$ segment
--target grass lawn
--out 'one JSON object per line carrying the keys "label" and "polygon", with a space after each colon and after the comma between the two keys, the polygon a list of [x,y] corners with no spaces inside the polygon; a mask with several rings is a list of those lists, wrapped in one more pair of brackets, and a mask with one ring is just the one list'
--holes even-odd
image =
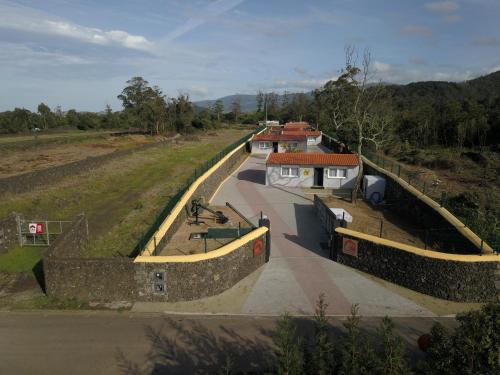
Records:
{"label": "grass lawn", "polygon": [[34,267],[38,262],[41,258],[43,251],[47,249],[44,247],[31,247],[27,246],[23,247],[18,246],[16,248],[9,250],[9,252],[0,255],[0,272],[14,273],[27,272],[31,272]]}
{"label": "grass lawn", "polygon": [[[46,215],[52,220],[70,220],[83,211],[88,218],[91,240],[84,255],[91,257],[97,257],[129,255],[169,199],[193,171],[198,166],[228,145],[247,134],[249,130],[231,130],[219,130],[217,134],[200,136],[171,145],[139,152],[110,162],[96,170],[62,180],[58,184],[43,190],[22,194],[3,197],[0,209],[0,218],[11,212],[23,213],[26,218],[35,216],[40,217]],[[34,259],[37,253],[33,250],[24,250],[23,258]]]}

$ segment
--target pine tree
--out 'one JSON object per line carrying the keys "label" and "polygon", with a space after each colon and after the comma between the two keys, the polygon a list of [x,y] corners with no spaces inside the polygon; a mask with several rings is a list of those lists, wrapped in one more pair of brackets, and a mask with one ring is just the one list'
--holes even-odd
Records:
{"label": "pine tree", "polygon": [[394,331],[394,323],[387,315],[382,321],[378,334],[383,339],[383,351],[379,369],[379,373],[383,375],[402,375],[411,374],[411,371],[405,357],[405,347],[400,337],[395,336]]}
{"label": "pine tree", "polygon": [[316,304],[315,317],[314,351],[312,357],[312,366],[314,374],[323,375],[332,374],[334,373],[335,365],[334,346],[329,335],[329,325],[326,316],[326,309],[328,305],[324,300],[324,294],[320,294],[319,298]]}
{"label": "pine tree", "polygon": [[302,349],[302,341],[297,335],[295,324],[289,314],[285,313],[278,322],[275,340],[275,350],[274,350],[277,361],[277,374],[282,375],[299,375],[303,374],[304,360]]}

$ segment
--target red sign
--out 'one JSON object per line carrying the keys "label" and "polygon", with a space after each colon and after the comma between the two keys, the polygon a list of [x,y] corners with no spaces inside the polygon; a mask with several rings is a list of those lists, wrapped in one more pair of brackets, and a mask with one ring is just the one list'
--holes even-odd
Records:
{"label": "red sign", "polygon": [[36,226],[36,234],[44,234],[44,224],[42,223],[37,223]]}
{"label": "red sign", "polygon": [[343,245],[342,252],[345,254],[352,255],[350,256],[358,257],[358,241],[349,238],[343,237]]}
{"label": "red sign", "polygon": [[264,244],[262,239],[259,239],[254,242],[253,250],[254,256],[254,257],[260,255],[263,249]]}

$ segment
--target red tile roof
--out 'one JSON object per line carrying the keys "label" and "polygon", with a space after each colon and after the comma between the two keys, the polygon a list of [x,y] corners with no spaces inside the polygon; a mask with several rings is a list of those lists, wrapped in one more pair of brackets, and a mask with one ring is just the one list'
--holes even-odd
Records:
{"label": "red tile roof", "polygon": [[306,141],[307,139],[308,138],[304,135],[292,134],[285,134],[287,135],[279,134],[258,134],[253,137],[252,141],[271,141],[275,142],[288,141]]}
{"label": "red tile roof", "polygon": [[311,128],[310,125],[306,124],[286,124],[283,128],[283,130],[288,131],[297,131],[309,129]]}
{"label": "red tile roof", "polygon": [[305,130],[295,130],[293,131],[286,130],[282,131],[283,136],[284,135],[288,135],[295,134],[299,135],[312,136],[317,137],[321,135],[321,131],[313,130],[309,131]]}
{"label": "red tile roof", "polygon": [[315,166],[313,165],[330,166],[358,166],[358,158],[357,154],[340,154],[308,153],[273,153],[269,155],[266,164],[269,165],[308,165]]}

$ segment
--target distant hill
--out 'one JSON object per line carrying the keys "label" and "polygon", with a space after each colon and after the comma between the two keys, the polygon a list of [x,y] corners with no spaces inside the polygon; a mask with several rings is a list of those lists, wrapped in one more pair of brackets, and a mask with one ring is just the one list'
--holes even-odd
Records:
{"label": "distant hill", "polygon": [[[241,108],[242,112],[248,112],[255,111],[257,108],[256,95],[240,94],[236,94],[218,98],[222,100],[224,108],[224,112],[231,112],[231,105],[238,96],[240,98]],[[213,100],[206,100],[194,102],[197,107],[206,108],[211,108],[218,99]]]}
{"label": "distant hill", "polygon": [[[403,85],[388,84],[383,84],[392,90],[394,97],[403,99],[416,96],[423,97],[421,96],[443,97],[451,97],[457,99],[473,98],[481,102],[487,100],[491,100],[500,96],[500,70],[493,73],[470,80],[462,82],[426,81],[416,82]],[[224,112],[230,112],[232,104],[236,97],[240,97],[241,103],[241,111],[246,112],[255,111],[257,108],[256,95],[242,94],[235,94],[220,98],[223,102],[224,108]],[[193,102],[197,108],[211,108],[217,99]],[[289,93],[290,99],[297,93]],[[279,95],[279,100],[282,101],[283,95]],[[307,95],[313,95],[310,91]]]}
{"label": "distant hill", "polygon": [[[194,102],[194,106],[202,108],[209,108],[213,106],[216,100],[222,100],[224,107],[224,112],[230,112],[232,104],[237,97],[240,97],[241,108],[242,112],[251,112],[257,110],[257,106],[256,95],[242,94],[234,94],[217,99],[213,100],[206,100]],[[288,93],[289,99],[290,101],[298,93]],[[283,99],[283,95],[278,95],[278,99],[281,104]],[[310,92],[306,95],[312,95],[312,92]]]}

